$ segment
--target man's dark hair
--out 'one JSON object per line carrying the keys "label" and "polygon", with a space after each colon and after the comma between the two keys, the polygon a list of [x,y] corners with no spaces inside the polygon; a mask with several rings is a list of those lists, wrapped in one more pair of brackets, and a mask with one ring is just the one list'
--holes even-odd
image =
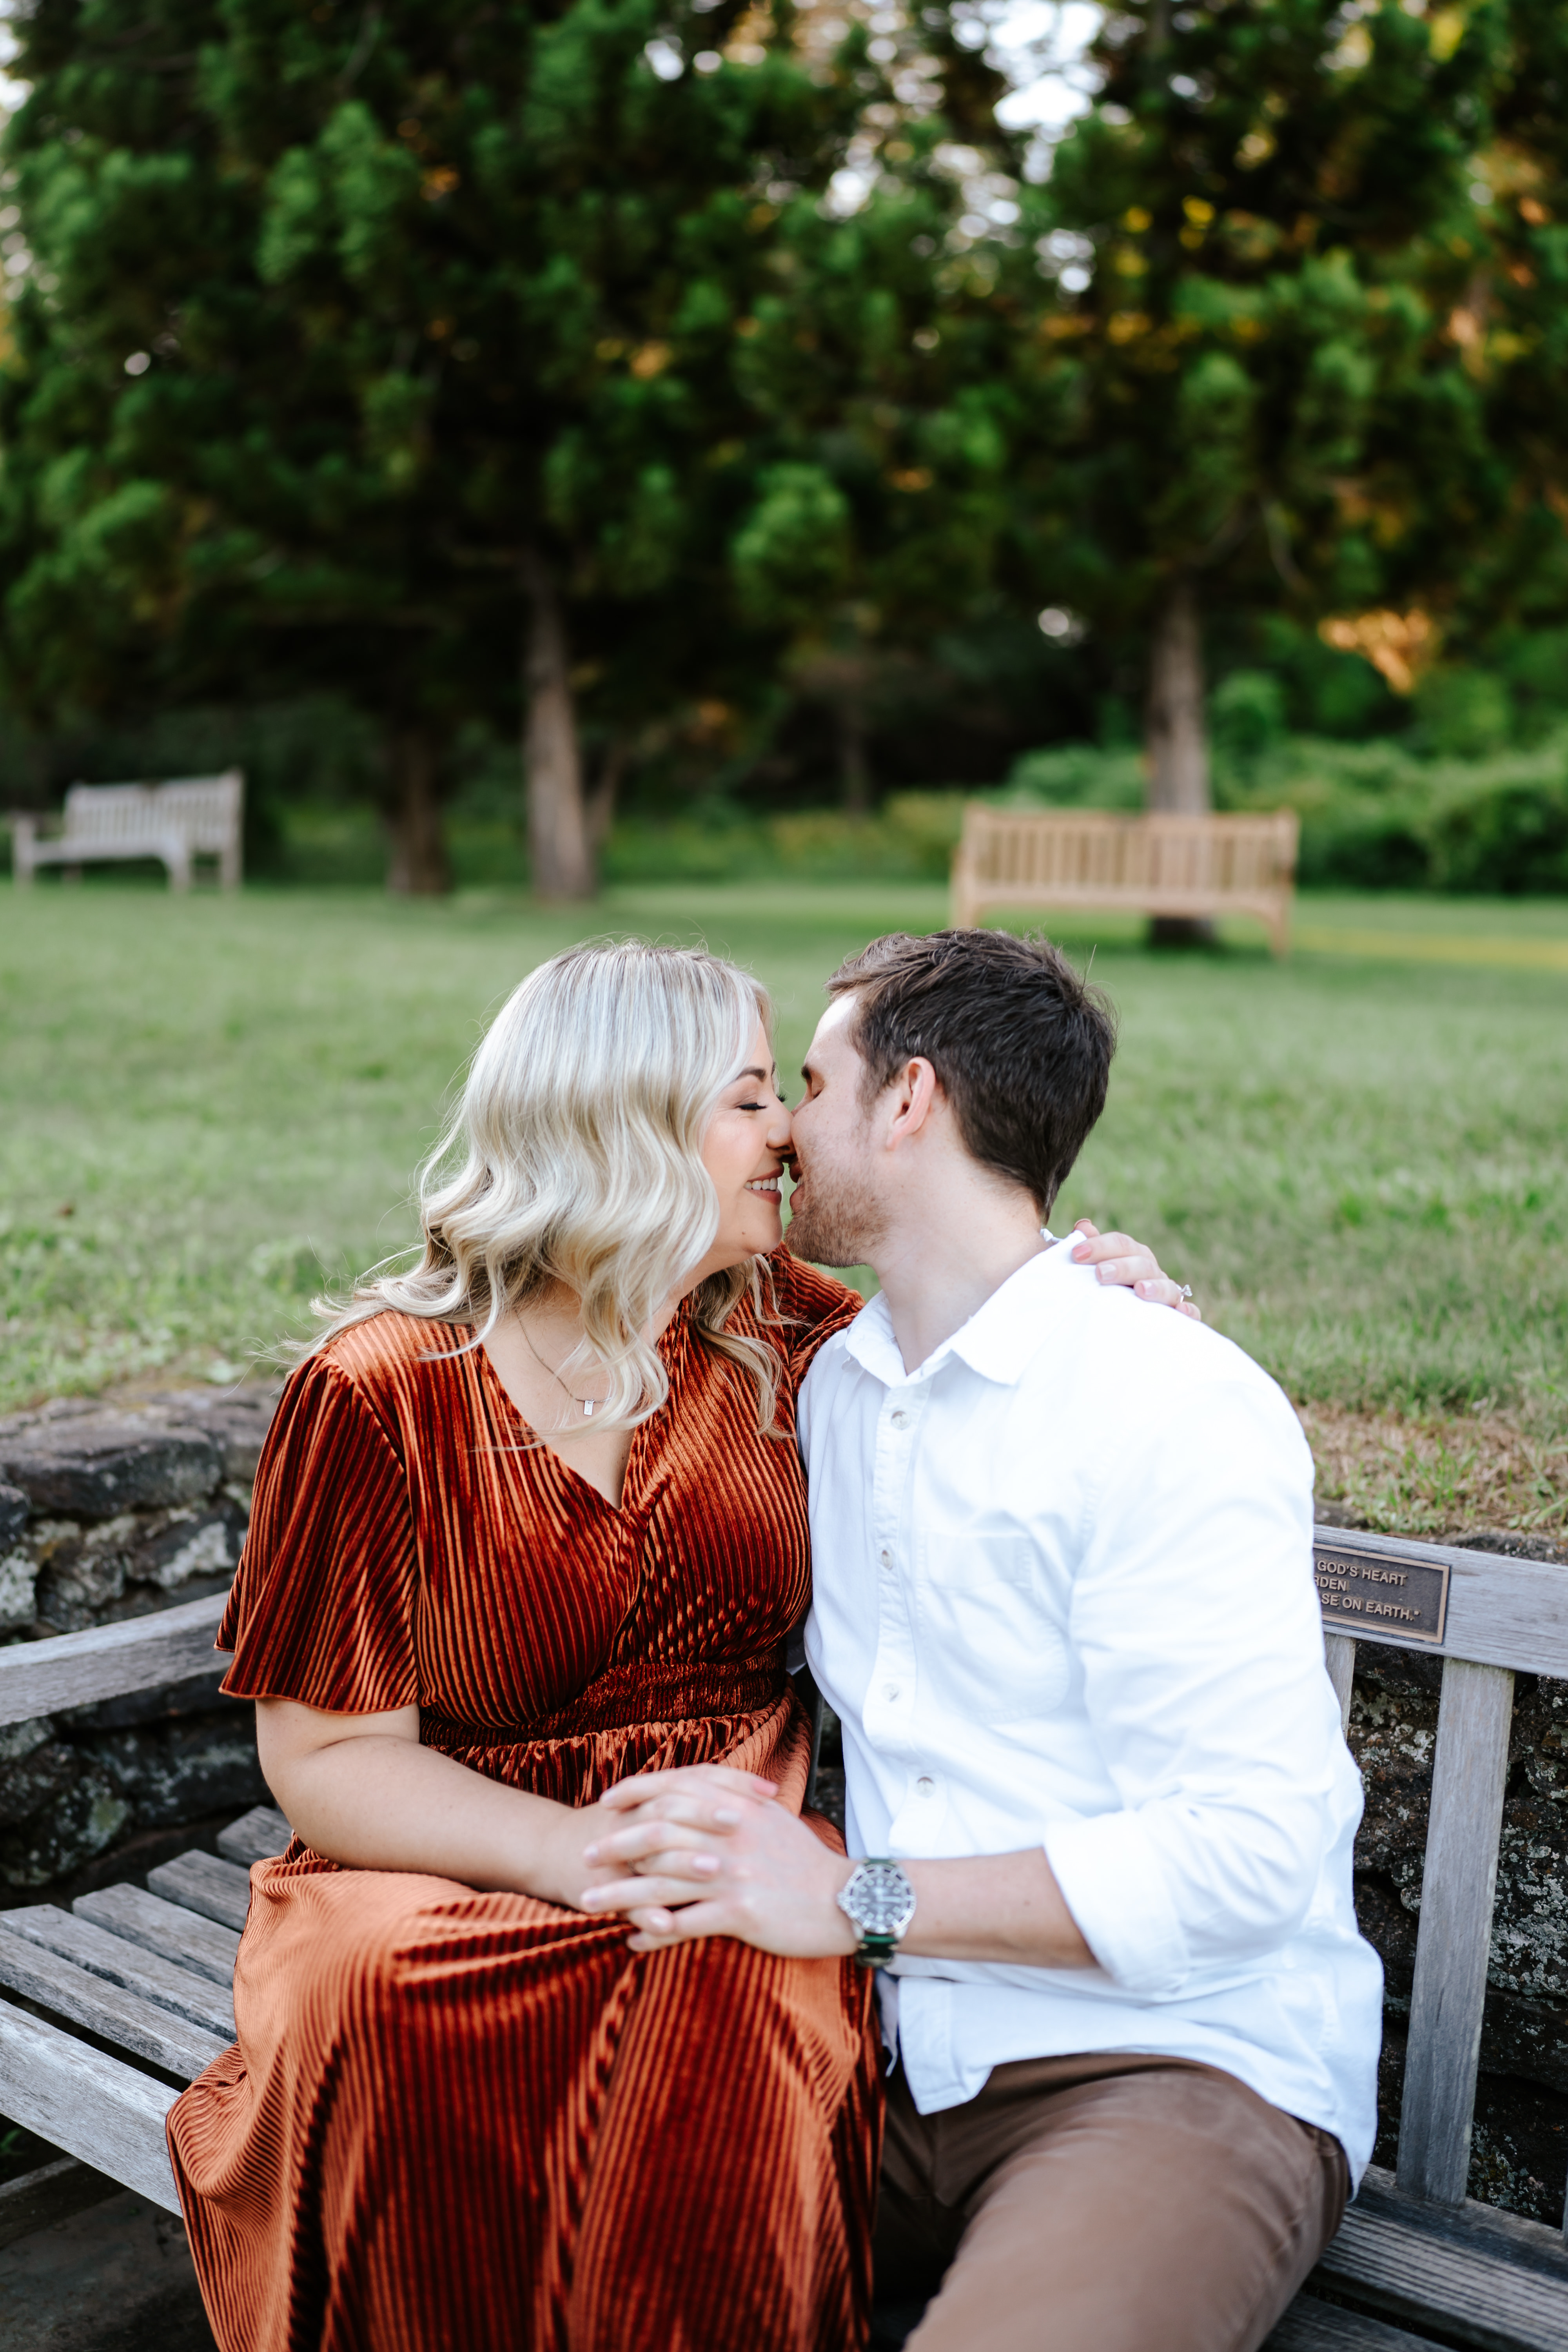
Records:
{"label": "man's dark hair", "polygon": [[1046,1215],[1103,1108],[1116,1035],[1112,1009],[1050,942],[971,928],[921,937],[888,934],[843,964],[827,983],[829,995],[856,997],[853,1040],[866,1066],[867,1096],[872,1100],[912,1057],[928,1059],[951,1102],[964,1146],[978,1161],[1028,1191]]}

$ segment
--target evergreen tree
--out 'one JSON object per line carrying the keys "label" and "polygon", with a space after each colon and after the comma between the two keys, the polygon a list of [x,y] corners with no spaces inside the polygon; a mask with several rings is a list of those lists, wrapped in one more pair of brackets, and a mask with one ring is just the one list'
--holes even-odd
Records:
{"label": "evergreen tree", "polygon": [[1152,807],[1199,811],[1209,804],[1203,656],[1204,611],[1284,602],[1308,618],[1432,588],[1496,516],[1506,495],[1506,469],[1489,442],[1477,385],[1447,328],[1473,205],[1467,188],[1505,38],[1500,6],[1454,9],[1315,0],[1233,0],[1171,8],[1167,0],[1126,0],[1106,21],[1096,48],[1105,79],[1098,102],[1059,147],[1047,195],[1052,224],[1042,249],[1060,275],[1065,299],[1043,318],[1071,404],[1055,559],[1059,594],[1110,635],[1146,645],[1146,740]]}
{"label": "evergreen tree", "polygon": [[814,200],[841,162],[865,94],[864,33],[826,70],[782,37],[750,38],[739,0],[669,12],[647,0],[472,8],[455,0],[301,9],[290,0],[44,0],[20,27],[31,96],[8,134],[15,197],[33,260],[17,294],[0,416],[10,455],[1,520],[9,671],[35,707],[334,684],[378,716],[387,733],[395,882],[418,890],[444,882],[437,800],[445,748],[462,716],[523,705],[535,887],[567,897],[592,887],[576,702],[602,686],[611,718],[660,686],[650,654],[703,551],[728,544],[737,488],[724,457],[750,423],[732,365],[737,327],[753,317],[777,225],[803,190]]}

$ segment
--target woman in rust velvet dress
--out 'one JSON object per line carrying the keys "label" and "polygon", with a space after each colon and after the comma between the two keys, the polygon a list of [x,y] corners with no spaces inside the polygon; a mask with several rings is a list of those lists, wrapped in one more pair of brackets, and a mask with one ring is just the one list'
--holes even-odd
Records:
{"label": "woman in rust velvet dress", "polygon": [[[258,1864],[235,1983],[238,2042],[175,2103],[169,2138],[199,2278],[224,2352],[845,2352],[865,2338],[879,2110],[866,1979],[850,1963],[779,1959],[727,1941],[663,1956],[628,1951],[626,1922],[425,1871],[342,1867],[297,1836],[281,1859]],[[337,1330],[294,1374],[275,1418],[220,1645],[235,1651],[227,1690],[333,1717],[388,1719],[416,1707],[418,1742],[491,1781],[576,1809],[648,1768],[720,1763],[765,1777],[799,1811],[806,1784],[809,1733],[784,1672],[784,1642],[809,1602],[805,1486],[790,1434],[794,1390],[816,1346],[860,1306],[857,1296],[781,1254],[715,1324],[700,1288],[681,1298],[656,1344],[663,1398],[629,1430],[618,1506],[568,1462],[569,1432],[538,1442],[468,1321],[383,1309]],[[759,1138],[742,1171],[765,1243],[776,1234],[780,1150]],[[449,1191],[426,1210],[427,1263],[463,1256]],[[737,1341],[771,1359],[778,1434],[764,1429]],[[563,1334],[534,1318],[525,1336],[556,1378]],[[581,1355],[559,1384],[581,1406],[595,1373]],[[623,950],[600,958],[599,983],[637,982]],[[723,1049],[731,1076],[746,1044],[744,1022]],[[679,961],[643,953],[656,982]],[[752,1031],[759,1005],[736,973]]]}
{"label": "woman in rust velvet dress", "polygon": [[[582,1893],[623,1873],[595,1863],[596,1800],[614,1783],[657,1768],[699,1767],[691,1805],[754,1774],[756,1801],[804,1803],[809,1735],[784,1669],[784,1644],[809,1601],[806,1504],[792,1430],[794,1393],[816,1346],[859,1309],[858,1296],[779,1252],[780,1179],[790,1142],[755,984],[705,954],[631,948],[573,951],[525,981],[480,1046],[449,1142],[464,1160],[426,1173],[422,1265],[366,1285],[285,1391],[261,1464],[249,1535],[218,1643],[235,1653],[226,1688],[256,1699],[263,1767],[297,1833],[283,1857],[257,1864],[235,1983],[238,2041],[171,2110],[170,2147],[205,2301],[222,2352],[856,2352],[865,2340],[879,2116],[868,1979],[847,1961],[786,1959],[720,1938],[655,1953],[630,1948],[626,1919],[585,1912]],[[692,1899],[690,1884],[651,1876],[649,1903]]]}

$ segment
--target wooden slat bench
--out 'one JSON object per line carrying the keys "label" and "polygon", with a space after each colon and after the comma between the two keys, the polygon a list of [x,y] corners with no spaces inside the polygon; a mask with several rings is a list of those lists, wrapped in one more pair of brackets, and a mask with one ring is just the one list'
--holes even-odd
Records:
{"label": "wooden slat bench", "polygon": [[157,858],[165,864],[173,890],[188,890],[196,856],[216,856],[223,887],[237,887],[241,878],[244,780],[242,771],[233,769],[218,775],[162,782],[71,786],[66,797],[62,831],[44,836],[37,814],[14,811],[7,819],[12,832],[14,879],[18,887],[29,886],[38,866],[58,865],[73,875],[86,863]]}
{"label": "wooden slat bench", "polygon": [[[1396,2172],[1372,2169],[1318,2271],[1270,2341],[1270,2352],[1401,2352],[1433,2344],[1476,2346],[1483,2352],[1568,2352],[1568,2250],[1560,2232],[1465,2198],[1514,1671],[1568,1678],[1568,1571],[1549,1564],[1319,1528],[1318,1566],[1329,1672],[1347,1716],[1358,1639],[1441,1656],[1443,1677]],[[146,1886],[111,1885],[60,1906],[16,1906],[0,1916],[0,2114],[48,2139],[68,2158],[0,2194],[0,2240],[121,2183],[174,2210],[163,2122],[180,2087],[218,2053],[232,2035],[231,1978],[254,1859],[283,1850],[289,1825],[266,1807],[254,1809],[219,1836],[220,1857],[189,1853],[148,1872]],[[0,1725],[159,1685],[209,1668],[221,1594],[129,1622],[0,1651]]]}
{"label": "wooden slat bench", "polygon": [[952,876],[952,922],[961,928],[978,924],[992,911],[1080,908],[1192,919],[1247,912],[1263,920],[1276,955],[1287,952],[1300,822],[1294,814],[1127,816],[1090,811],[1018,812],[969,802]]}

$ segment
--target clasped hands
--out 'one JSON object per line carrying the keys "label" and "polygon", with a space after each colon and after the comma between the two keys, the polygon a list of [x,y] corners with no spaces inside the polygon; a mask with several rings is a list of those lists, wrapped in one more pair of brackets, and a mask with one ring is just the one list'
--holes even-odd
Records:
{"label": "clasped hands", "polygon": [[694,1766],[638,1776],[607,1790],[593,1811],[616,1816],[582,1850],[582,1861],[598,1874],[580,1896],[580,1908],[593,1915],[625,1914],[634,1927],[628,1948],[647,1952],[712,1936],[726,1936],[785,1957],[844,1956],[856,1949],[857,1931],[834,1900],[853,1867],[781,1802],[772,1781],[721,1766]]}

